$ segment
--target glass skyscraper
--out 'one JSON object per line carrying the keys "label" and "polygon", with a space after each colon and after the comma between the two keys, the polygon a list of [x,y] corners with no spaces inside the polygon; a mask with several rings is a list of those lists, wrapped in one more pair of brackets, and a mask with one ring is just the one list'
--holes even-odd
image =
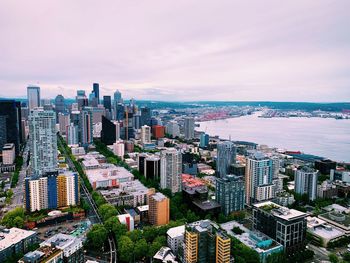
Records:
{"label": "glass skyscraper", "polygon": [[216,171],[220,178],[222,178],[228,174],[229,174],[230,166],[235,163],[236,155],[236,148],[233,142],[229,141],[225,141],[217,144],[217,154]]}

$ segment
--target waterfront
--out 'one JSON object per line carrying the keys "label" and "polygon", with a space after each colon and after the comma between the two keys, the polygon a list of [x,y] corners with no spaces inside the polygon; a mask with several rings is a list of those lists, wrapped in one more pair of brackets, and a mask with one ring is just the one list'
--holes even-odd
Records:
{"label": "waterfront", "polygon": [[332,159],[338,161],[350,162],[350,120],[338,120],[330,118],[259,118],[260,112],[254,114],[237,118],[232,118],[223,120],[200,122],[200,127],[196,129],[200,131],[205,131],[211,136],[218,135],[220,138],[227,139],[231,136],[231,140],[237,140],[248,141],[288,150],[299,150],[305,153],[316,155]]}

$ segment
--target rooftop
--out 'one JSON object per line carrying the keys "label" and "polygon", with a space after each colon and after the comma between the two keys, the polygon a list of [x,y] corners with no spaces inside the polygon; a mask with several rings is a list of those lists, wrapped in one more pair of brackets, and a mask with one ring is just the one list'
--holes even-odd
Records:
{"label": "rooftop", "polygon": [[118,167],[114,165],[106,165],[105,168],[100,168],[96,169],[88,170],[85,171],[88,178],[90,182],[109,180],[118,179],[123,179],[127,181],[131,181],[134,177],[128,170],[123,167]]}
{"label": "rooftop", "polygon": [[185,225],[180,226],[171,228],[167,231],[167,235],[171,237],[172,238],[173,238],[184,235],[185,231]]}
{"label": "rooftop", "polygon": [[162,201],[167,198],[166,196],[159,192],[156,193],[151,196],[151,197],[155,200],[159,202],[160,201]]}
{"label": "rooftop", "polygon": [[13,227],[14,228],[6,229],[0,231],[0,251],[4,250],[4,249],[13,245],[19,242],[24,239],[36,234],[36,232],[32,231],[25,230]]}
{"label": "rooftop", "polygon": [[138,206],[137,209],[139,212],[144,212],[149,210],[149,205],[144,205],[142,206]]}
{"label": "rooftop", "polygon": [[5,150],[11,150],[15,148],[13,147],[15,147],[13,143],[8,143],[4,144],[4,145],[2,149]]}
{"label": "rooftop", "polygon": [[62,234],[63,233],[59,233],[55,235],[41,243],[40,246],[54,246],[62,250],[64,250],[68,248],[72,245],[78,242],[82,243],[81,242],[81,240],[77,238],[70,235]]}
{"label": "rooftop", "polygon": [[300,217],[306,217],[307,215],[306,213],[293,209],[289,209],[285,207],[279,205],[275,203],[270,201],[265,201],[267,202],[258,203],[253,205],[253,206],[263,210],[266,212],[270,213],[275,216],[285,220],[289,220]]}
{"label": "rooftop", "polygon": [[202,200],[196,200],[192,202],[194,203],[193,204],[200,208],[202,210],[209,210],[219,208],[222,206],[216,202],[212,200],[200,201]]}

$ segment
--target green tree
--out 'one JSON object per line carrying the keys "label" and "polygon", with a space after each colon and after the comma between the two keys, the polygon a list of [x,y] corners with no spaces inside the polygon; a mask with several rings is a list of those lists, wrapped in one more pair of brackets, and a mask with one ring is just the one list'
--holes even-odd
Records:
{"label": "green tree", "polygon": [[112,216],[106,220],[104,224],[107,231],[114,234],[116,238],[117,241],[119,238],[127,233],[127,227],[119,222],[117,216]]}
{"label": "green tree", "polygon": [[153,241],[151,245],[149,246],[148,255],[149,257],[153,257],[159,250],[162,246],[162,244],[157,241]]}
{"label": "green tree", "polygon": [[15,224],[20,222],[19,219],[15,219],[18,217],[22,219],[24,224],[25,212],[24,214],[24,209],[20,207],[18,207],[11,210],[5,214],[1,222],[1,224],[2,224],[9,228],[17,226]]}
{"label": "green tree", "polygon": [[122,262],[129,262],[133,259],[134,245],[133,241],[127,236],[122,236],[118,241],[118,254]]}
{"label": "green tree", "polygon": [[13,221],[13,225],[18,228],[23,228],[24,226],[24,219],[22,217],[18,216],[16,216]]}
{"label": "green tree", "polygon": [[335,255],[337,254],[331,253],[329,255],[329,261],[332,263],[338,263],[339,261],[338,257]]}
{"label": "green tree", "polygon": [[87,234],[87,243],[89,247],[95,250],[100,250],[104,245],[108,238],[108,233],[105,227],[101,224],[94,224],[91,229]]}
{"label": "green tree", "polygon": [[343,260],[346,262],[350,262],[350,252],[346,252],[341,256],[343,256]]}
{"label": "green tree", "polygon": [[141,230],[136,229],[136,230],[128,232],[127,235],[133,242],[137,242],[138,240],[142,239],[143,235]]}
{"label": "green tree", "polygon": [[135,259],[139,260],[143,258],[147,255],[148,250],[148,246],[147,241],[143,238],[139,240],[135,243],[134,251],[135,255]]}
{"label": "green tree", "polygon": [[105,221],[109,218],[118,214],[118,212],[114,205],[108,204],[102,204],[98,209],[99,213],[102,218],[103,221]]}

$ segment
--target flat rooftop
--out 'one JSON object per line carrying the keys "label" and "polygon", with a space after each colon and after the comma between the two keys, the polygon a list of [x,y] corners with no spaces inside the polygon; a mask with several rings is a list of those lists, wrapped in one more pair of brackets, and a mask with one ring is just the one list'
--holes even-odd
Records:
{"label": "flat rooftop", "polygon": [[200,209],[205,210],[209,210],[219,208],[222,206],[216,202],[212,200],[200,201],[201,200],[196,200],[192,202],[194,203],[193,204],[200,208]]}
{"label": "flat rooftop", "polygon": [[63,233],[59,233],[55,235],[41,243],[40,246],[51,246],[53,245],[58,248],[62,250],[64,250],[69,247],[73,244],[77,242],[81,242],[80,239],[77,238],[70,235],[62,234]]}
{"label": "flat rooftop", "polygon": [[106,190],[100,190],[100,192],[106,199],[111,198],[122,195],[129,194],[133,194],[137,195],[142,194],[147,194],[149,189],[142,184],[139,180],[135,180],[133,181],[132,181],[120,183],[119,188],[115,188]]}
{"label": "flat rooftop", "polygon": [[270,201],[265,201],[267,202],[258,203],[253,205],[253,206],[265,211],[266,212],[270,213],[275,216],[285,220],[289,220],[300,217],[306,217],[307,215],[306,213],[293,209],[289,209],[286,207],[281,206],[275,203]]}
{"label": "flat rooftop", "polygon": [[113,165],[109,165],[107,166],[103,166],[106,168],[102,168],[87,170],[85,171],[88,178],[90,182],[101,181],[117,179],[123,179],[129,181],[130,181],[134,178],[133,174],[123,167],[121,167]]}
{"label": "flat rooftop", "polygon": [[184,235],[185,231],[185,225],[180,226],[171,228],[167,231],[167,235],[171,237],[172,238],[173,238]]}
{"label": "flat rooftop", "polygon": [[24,239],[36,234],[36,232],[32,231],[25,230],[13,227],[13,228],[2,230],[4,231],[0,231],[0,251],[1,251],[19,242]]}

